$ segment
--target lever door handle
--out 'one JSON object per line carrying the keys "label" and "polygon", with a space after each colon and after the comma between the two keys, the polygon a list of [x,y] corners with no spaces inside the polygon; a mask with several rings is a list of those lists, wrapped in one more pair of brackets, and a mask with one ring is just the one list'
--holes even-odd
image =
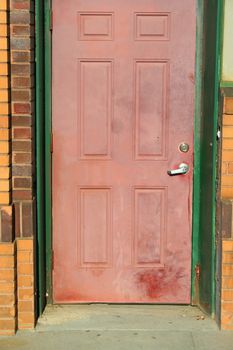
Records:
{"label": "lever door handle", "polygon": [[189,171],[189,167],[188,164],[184,163],[181,163],[179,166],[179,168],[172,170],[168,170],[167,173],[168,175],[172,176],[185,174]]}

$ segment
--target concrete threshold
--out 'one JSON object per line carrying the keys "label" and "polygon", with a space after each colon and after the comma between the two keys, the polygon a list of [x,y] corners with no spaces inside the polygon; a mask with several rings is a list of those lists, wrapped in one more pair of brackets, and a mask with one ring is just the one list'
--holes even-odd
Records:
{"label": "concrete threshold", "polygon": [[33,331],[19,331],[15,337],[10,337],[0,338],[0,350],[13,350],[17,349],[21,350],[120,350],[198,350],[233,350],[233,332],[224,332],[219,330],[214,320],[211,319],[202,313],[198,308],[189,306],[147,305],[116,305],[92,304],[90,305],[64,305],[48,306],[43,315],[38,321],[37,328]]}

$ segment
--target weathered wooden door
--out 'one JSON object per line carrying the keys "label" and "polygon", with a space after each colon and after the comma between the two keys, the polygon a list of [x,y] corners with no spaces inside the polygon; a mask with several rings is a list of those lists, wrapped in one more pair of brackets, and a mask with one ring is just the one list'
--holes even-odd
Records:
{"label": "weathered wooden door", "polygon": [[[54,142],[53,165],[53,239],[54,259],[53,282],[54,302],[87,302],[190,303],[193,148],[195,41],[196,29],[195,0],[53,0],[53,136]],[[183,162],[189,166],[189,173],[171,176],[166,171],[178,168]],[[180,147],[183,142],[190,146],[187,153],[184,145]]]}

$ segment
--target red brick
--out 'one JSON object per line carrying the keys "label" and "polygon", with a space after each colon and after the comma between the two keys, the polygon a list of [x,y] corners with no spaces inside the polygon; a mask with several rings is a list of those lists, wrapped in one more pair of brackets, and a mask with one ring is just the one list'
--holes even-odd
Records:
{"label": "red brick", "polygon": [[1,238],[2,242],[9,242],[13,241],[14,236],[13,234],[13,230],[12,211],[12,207],[10,206],[6,206],[8,207],[3,207],[0,209],[1,211],[1,222],[0,220],[1,227],[1,231],[2,233]]}
{"label": "red brick", "polygon": [[30,35],[30,26],[28,25],[13,25],[12,28],[12,35],[17,36],[26,36]]}
{"label": "red brick", "polygon": [[31,157],[32,157],[31,153],[13,153],[13,163],[18,164],[30,164],[32,161]]}
{"label": "red brick", "polygon": [[33,201],[28,201],[30,202],[22,202],[22,236],[25,237],[32,237],[34,233],[33,226],[33,221],[34,223],[33,216]]}
{"label": "red brick", "polygon": [[30,90],[13,90],[11,95],[12,99],[12,101],[30,101],[31,97],[31,95]]}
{"label": "red brick", "polygon": [[12,193],[13,200],[31,200],[32,198],[32,190],[19,190],[13,189],[13,195]]}
{"label": "red brick", "polygon": [[30,8],[31,1],[29,0],[11,0],[11,8],[15,10],[23,9],[25,10],[29,10]]}
{"label": "red brick", "polygon": [[34,84],[34,80],[30,77],[13,77],[12,80],[12,87],[15,88],[29,88],[33,86]]}
{"label": "red brick", "polygon": [[24,116],[20,115],[22,116],[13,115],[11,120],[12,124],[13,127],[18,126],[31,126],[32,124],[32,117],[30,116]]}
{"label": "red brick", "polygon": [[12,168],[12,176],[31,176],[32,174],[32,166],[30,165],[13,165]]}
{"label": "red brick", "polygon": [[25,178],[27,177],[14,177],[13,180],[13,188],[23,189],[26,188],[31,188],[32,186],[32,181],[31,177]]}
{"label": "red brick", "polygon": [[31,52],[27,51],[13,51],[12,54],[12,61],[15,62],[28,62],[32,61],[32,57],[30,56],[32,56]]}
{"label": "red brick", "polygon": [[16,152],[31,152],[32,150],[32,142],[28,140],[22,141],[17,141],[13,140],[12,143],[12,150]]}
{"label": "red brick", "polygon": [[29,103],[13,103],[13,113],[16,114],[30,114],[31,112],[31,104]]}

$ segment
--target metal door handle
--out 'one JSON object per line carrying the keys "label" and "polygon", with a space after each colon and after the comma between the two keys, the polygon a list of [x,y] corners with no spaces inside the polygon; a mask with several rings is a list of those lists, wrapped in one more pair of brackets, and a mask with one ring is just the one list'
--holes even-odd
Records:
{"label": "metal door handle", "polygon": [[178,169],[170,170],[167,171],[168,175],[173,176],[178,175],[185,174],[189,171],[189,167],[188,164],[184,163],[182,163],[180,164]]}

